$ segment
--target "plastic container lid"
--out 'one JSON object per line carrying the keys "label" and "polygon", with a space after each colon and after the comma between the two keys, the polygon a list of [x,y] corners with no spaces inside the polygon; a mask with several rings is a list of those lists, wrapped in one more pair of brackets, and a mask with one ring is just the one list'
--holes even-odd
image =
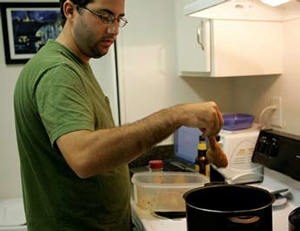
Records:
{"label": "plastic container lid", "polygon": [[249,114],[223,114],[224,124],[224,125],[222,128],[222,129],[232,131],[240,130],[250,128],[252,125],[254,121],[254,116]]}
{"label": "plastic container lid", "polygon": [[163,168],[163,161],[161,160],[151,160],[150,159],[149,164],[150,169],[157,170],[159,170]]}

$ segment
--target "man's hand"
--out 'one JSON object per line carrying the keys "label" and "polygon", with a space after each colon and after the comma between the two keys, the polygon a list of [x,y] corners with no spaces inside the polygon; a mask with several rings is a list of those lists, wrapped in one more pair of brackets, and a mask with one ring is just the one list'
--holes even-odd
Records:
{"label": "man's hand", "polygon": [[203,102],[205,103],[184,104],[176,106],[175,105],[175,110],[176,110],[180,113],[182,113],[181,118],[181,124],[188,127],[196,127],[200,129],[203,133],[204,137],[218,134],[224,124],[224,121],[222,115],[217,106],[215,102]]}

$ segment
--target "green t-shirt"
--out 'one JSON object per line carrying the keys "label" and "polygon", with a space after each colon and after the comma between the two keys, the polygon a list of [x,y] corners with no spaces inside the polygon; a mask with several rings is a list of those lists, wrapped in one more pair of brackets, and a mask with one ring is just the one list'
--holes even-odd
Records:
{"label": "green t-shirt", "polygon": [[61,136],[67,133],[78,130],[87,130],[94,131],[99,129],[115,127],[113,120],[108,99],[103,93],[89,65],[85,64],[73,53],[56,41],[49,41],[25,66],[20,75],[15,88],[14,97],[15,120],[21,167],[22,183],[28,231],[125,231],[130,230],[130,186],[128,166],[126,165],[108,172],[86,179],[79,178],[70,168],[63,157],[55,142]]}

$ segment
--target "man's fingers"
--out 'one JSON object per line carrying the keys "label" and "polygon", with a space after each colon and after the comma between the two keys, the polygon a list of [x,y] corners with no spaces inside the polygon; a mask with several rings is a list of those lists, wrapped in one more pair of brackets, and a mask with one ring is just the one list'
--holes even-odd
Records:
{"label": "man's fingers", "polygon": [[202,132],[202,136],[205,137],[206,137],[206,133],[207,129],[205,128],[200,128],[201,132]]}
{"label": "man's fingers", "polygon": [[215,104],[214,108],[215,110],[215,123],[213,128],[211,132],[215,134],[212,135],[218,134],[223,126],[224,125],[224,121],[221,113],[219,110],[217,105]]}

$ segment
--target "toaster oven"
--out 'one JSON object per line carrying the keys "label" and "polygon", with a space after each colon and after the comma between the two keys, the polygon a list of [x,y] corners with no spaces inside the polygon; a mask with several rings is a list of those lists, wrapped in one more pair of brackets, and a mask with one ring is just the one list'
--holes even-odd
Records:
{"label": "toaster oven", "polygon": [[242,184],[259,182],[263,182],[263,176],[264,171],[263,166],[257,163],[252,162],[252,158],[254,151],[259,135],[260,130],[259,130],[258,126],[253,125],[251,128],[242,130],[235,131],[231,131],[221,130],[220,134],[220,138],[219,142],[224,152],[227,156],[228,160],[228,166],[225,168],[217,168],[212,165],[213,169],[217,171],[223,177],[226,182],[234,184]]}

